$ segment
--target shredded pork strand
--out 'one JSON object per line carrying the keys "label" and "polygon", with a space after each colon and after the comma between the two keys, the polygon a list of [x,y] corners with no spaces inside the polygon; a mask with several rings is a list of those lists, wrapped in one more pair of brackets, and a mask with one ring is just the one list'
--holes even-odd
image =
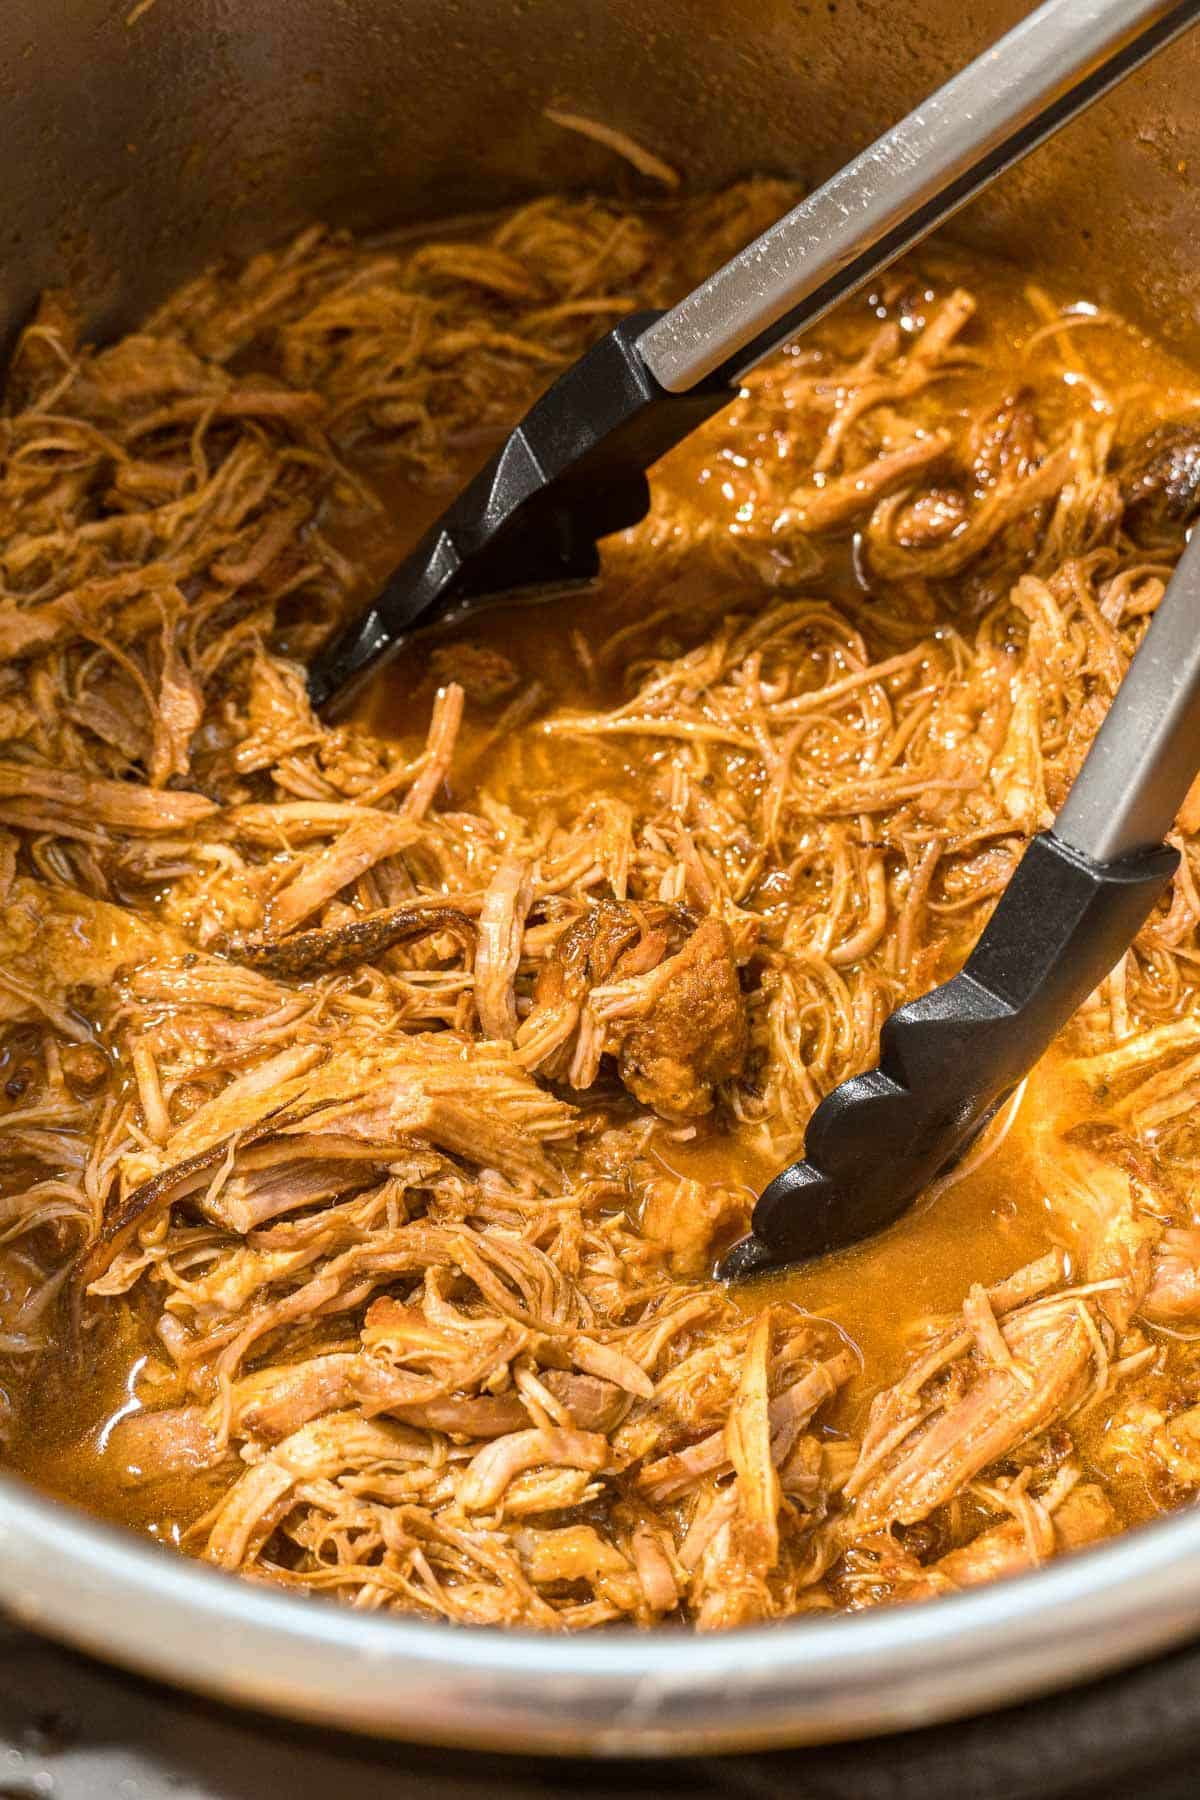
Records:
{"label": "shredded pork strand", "polygon": [[[790,201],[777,182],[645,210],[554,197],[461,229],[364,245],[325,230],[195,281],[121,342],[89,346],[66,299],[49,294],[14,351],[0,426],[0,1434],[7,1459],[228,1569],[373,1609],[564,1630],[682,1617],[705,1629],[949,1592],[1087,1543],[1200,1489],[1200,1230],[1191,1197],[1200,1165],[1200,856],[1185,807],[1174,892],[1078,1019],[1023,1103],[930,1203],[945,1252],[937,1317],[866,1256],[852,1302],[836,1271],[738,1295],[710,1278],[766,1175],[796,1153],[819,1096],[873,1060],[886,1013],[957,968],[1030,836],[1051,819],[1160,596],[1198,502],[1200,393],[1181,370],[1139,383],[1122,323],[1096,314],[1086,335],[1040,291],[934,251],[753,376],[738,401],[661,467],[646,523],[606,548],[605,589],[581,614],[463,625],[395,666],[402,709],[330,727],[307,704],[303,662],[399,556],[407,494],[430,513],[545,384],[620,313],[673,299]],[[994,1192],[986,1270],[956,1261],[954,1221],[967,1193]],[[666,183],[675,173],[617,135],[556,112]],[[886,1355],[862,1322],[884,1309],[896,1327]]]}

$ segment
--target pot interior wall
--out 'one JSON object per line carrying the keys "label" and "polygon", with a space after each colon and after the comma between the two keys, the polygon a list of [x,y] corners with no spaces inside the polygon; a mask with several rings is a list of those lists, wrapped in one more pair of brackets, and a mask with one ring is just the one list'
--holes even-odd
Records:
{"label": "pot interior wall", "polygon": [[[552,185],[608,187],[619,175],[613,156],[550,125],[541,110],[554,103],[621,127],[681,168],[693,186],[710,186],[756,170],[820,179],[1027,10],[1014,0],[712,0],[289,0],[7,0],[0,94],[5,120],[4,180],[0,193],[0,344],[10,337],[43,286],[66,284],[83,296],[98,335],[127,327],[176,284],[224,251],[249,252],[318,217],[364,229],[500,203]],[[1185,350],[1200,348],[1195,197],[1188,170],[1200,166],[1200,40],[1176,46],[961,217],[956,235],[1007,253],[1143,320]]]}

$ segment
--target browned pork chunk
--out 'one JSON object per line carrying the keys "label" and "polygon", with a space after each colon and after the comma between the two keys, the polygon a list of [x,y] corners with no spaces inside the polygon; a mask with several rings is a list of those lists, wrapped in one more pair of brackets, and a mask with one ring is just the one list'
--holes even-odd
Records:
{"label": "browned pork chunk", "polygon": [[1120,478],[1127,522],[1137,537],[1159,539],[1187,525],[1200,507],[1200,433],[1193,424],[1167,423],[1157,427],[1127,453],[1121,465]]}
{"label": "browned pork chunk", "polygon": [[683,1119],[707,1113],[713,1107],[715,1087],[742,1071],[748,1042],[745,1005],[738,978],[731,933],[723,922],[709,919],[696,930],[680,951],[650,972],[593,992],[592,1006],[617,1046],[621,1079],[636,1097],[667,1119]]}
{"label": "browned pork chunk", "polygon": [[621,1079],[635,1097],[666,1119],[687,1119],[712,1110],[715,1087],[742,1071],[748,1044],[747,1022],[731,931],[722,920],[709,919],[687,934],[690,918],[681,908],[600,901],[569,926],[538,974],[532,1009],[516,1036],[518,1055],[525,1066],[565,1078],[576,1088],[592,1085],[604,1054],[615,1054]]}
{"label": "browned pork chunk", "polygon": [[642,1212],[641,1225],[647,1236],[666,1247],[671,1269],[682,1277],[704,1274],[710,1267],[720,1242],[746,1226],[751,1200],[749,1191],[739,1193],[725,1186],[683,1178],[663,1177],[651,1181]]}
{"label": "browned pork chunk", "polygon": [[671,947],[681,942],[690,921],[682,909],[653,904],[634,905],[604,898],[589,906],[568,925],[539,970],[533,993],[533,1004],[517,1035],[518,1056],[524,1066],[553,1078],[564,1078],[577,1088],[587,1088],[595,1080],[606,1045],[604,1031],[590,1003],[591,990],[617,977],[632,976],[656,967]]}

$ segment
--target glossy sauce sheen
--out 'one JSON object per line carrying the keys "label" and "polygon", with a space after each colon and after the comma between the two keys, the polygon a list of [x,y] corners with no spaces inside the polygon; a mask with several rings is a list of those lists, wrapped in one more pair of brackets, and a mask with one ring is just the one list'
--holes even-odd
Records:
{"label": "glossy sauce sheen", "polygon": [[[783,1298],[839,1322],[862,1356],[865,1378],[852,1382],[834,1404],[836,1423],[850,1433],[859,1430],[872,1394],[898,1377],[910,1357],[914,1333],[933,1316],[954,1313],[972,1281],[994,1282],[1055,1246],[1046,1199],[1026,1167],[1021,1124],[1037,1106],[1037,1084],[1031,1083],[1003,1147],[974,1173],[966,1173],[943,1194],[920,1202],[891,1229],[862,1244],[742,1288],[741,1300],[751,1314],[767,1299]],[[456,629],[429,634],[449,646],[462,641],[496,647],[542,681],[557,704],[591,710],[618,703],[620,682],[592,674],[586,664],[613,631],[630,622],[619,591],[603,587],[587,594],[564,596],[547,605],[497,604]],[[422,670],[429,654],[424,643],[409,645],[364,697],[358,712],[367,728],[401,739],[414,753],[420,748],[434,683]],[[751,1157],[733,1135],[714,1132],[700,1141],[658,1145],[657,1154],[665,1173],[744,1188],[748,1198],[757,1195],[777,1170]],[[485,764],[490,790],[528,805],[531,795],[521,778],[520,733],[496,743],[486,722],[473,722],[469,713],[455,772],[455,799],[470,807],[473,769]],[[565,745],[560,789],[535,791],[536,800],[551,806],[591,787],[601,764],[605,786],[636,798],[647,780],[647,767],[610,746],[587,745],[575,753]],[[378,551],[381,579],[407,547],[408,534],[385,535]],[[706,611],[717,600],[701,581],[695,582],[697,611]],[[670,475],[697,457],[686,445],[671,458]],[[847,559],[843,580],[853,582]]]}
{"label": "glossy sauce sheen", "polygon": [[[872,1396],[901,1375],[930,1319],[954,1315],[972,1282],[986,1286],[1063,1243],[1027,1147],[1027,1131],[1045,1096],[1057,1096],[1056,1053],[1050,1053],[1027,1083],[998,1151],[936,1189],[886,1232],[847,1250],[754,1283],[740,1293],[749,1314],[769,1299],[784,1299],[838,1322],[862,1357],[863,1374],[844,1389],[830,1408],[833,1424],[851,1435],[861,1431]],[[496,604],[454,629],[427,633],[428,642],[495,646],[544,683],[555,704],[595,711],[621,700],[621,679],[596,672],[593,660],[612,633],[635,621],[615,581],[586,592],[563,595],[549,604]],[[1020,272],[1000,262],[948,253],[941,263],[977,295],[990,328],[987,360],[977,376],[957,376],[950,405],[965,412],[1005,383],[1005,348],[1015,361],[1029,334],[1028,296]],[[1119,327],[1082,333],[1088,372],[1133,396],[1195,389],[1191,372],[1151,340]],[[365,726],[419,749],[436,682],[429,676],[427,641],[407,645],[357,708]],[[475,789],[471,775],[484,762],[489,789],[528,806],[530,791],[522,782],[521,731],[497,741],[471,714],[454,775],[456,799],[468,807]],[[755,1196],[776,1171],[752,1162],[734,1138],[715,1134],[701,1142],[659,1148],[664,1170],[699,1180],[741,1185]],[[739,528],[709,442],[720,420],[659,464],[653,481],[706,501],[713,517]],[[536,794],[544,805],[588,789],[600,760],[607,788],[624,788],[633,799],[647,780],[646,767],[609,745],[559,746],[568,761],[555,771],[562,788]],[[369,549],[382,581],[439,511],[402,481],[393,516],[405,515],[405,528],[382,532]],[[1136,1476],[1124,1484],[1109,1477],[1109,1490],[1129,1524],[1155,1512]],[[842,566],[824,570],[815,586],[833,597],[858,587],[848,544]],[[720,592],[700,569],[687,576],[699,617],[720,606]],[[1061,391],[1063,415],[1088,416],[1087,386],[1068,380]],[[1083,1452],[1103,1435],[1110,1414],[1101,1406],[1074,1432]],[[786,454],[786,443],[752,448],[749,460]],[[836,314],[821,335],[836,347],[839,334]]]}
{"label": "glossy sauce sheen", "polygon": [[[914,1334],[934,1315],[954,1314],[971,1283],[997,1281],[1056,1243],[1047,1200],[1028,1164],[1026,1128],[1056,1076],[1052,1062],[1036,1072],[1005,1141],[981,1166],[942,1186],[880,1238],[745,1291],[747,1310],[776,1295],[836,1321],[861,1355],[864,1373],[845,1390],[829,1420],[838,1431],[857,1432],[872,1394],[898,1376],[912,1352]],[[599,709],[622,699],[625,671],[618,661],[597,666],[602,647],[632,619],[616,570],[595,590],[540,605],[497,605],[464,623],[411,644],[367,694],[358,714],[365,725],[419,751],[438,683],[453,675],[462,645],[502,648],[525,680],[535,678],[543,691],[538,717],[557,706]],[[103,1454],[112,1422],[132,1405],[130,1371],[148,1344],[135,1306],[118,1328],[109,1330],[99,1364],[85,1369],[43,1363],[26,1396],[9,1460],[44,1486],[174,1544],[211,1497],[207,1477],[143,1490],[129,1487]],[[605,790],[638,798],[653,777],[654,747],[639,751],[634,740],[560,740],[551,780],[543,762],[529,758],[530,726],[503,727],[503,703],[469,706],[445,804],[468,807],[484,770],[490,793],[530,811],[540,806],[564,810],[602,777]],[[1004,382],[1003,346],[1028,337],[1029,315],[1018,272],[971,260],[960,267],[990,320],[989,352],[979,368],[955,375],[946,404],[966,411]],[[386,503],[390,522],[354,533],[353,553],[380,580],[450,498],[372,469],[365,472]],[[686,1142],[659,1135],[656,1153],[665,1171],[757,1191],[774,1170],[750,1163],[734,1141],[713,1128]],[[700,441],[681,447],[655,479],[709,510],[717,527],[737,531],[738,494],[712,450],[720,421]],[[1153,389],[1191,386],[1185,371],[1133,334],[1105,330],[1086,345],[1090,368]],[[684,582],[698,622],[714,617],[722,605],[720,585],[708,570],[669,570],[674,593]],[[849,543],[842,567],[821,574],[821,592],[855,591]],[[1087,410],[1087,393],[1063,385],[1063,411]],[[747,446],[749,459],[786,455],[785,442]],[[1129,1519],[1147,1510],[1132,1489],[1125,1505]],[[823,327],[823,341],[837,345],[838,324]],[[1099,1413],[1082,1436],[1104,1426]]]}

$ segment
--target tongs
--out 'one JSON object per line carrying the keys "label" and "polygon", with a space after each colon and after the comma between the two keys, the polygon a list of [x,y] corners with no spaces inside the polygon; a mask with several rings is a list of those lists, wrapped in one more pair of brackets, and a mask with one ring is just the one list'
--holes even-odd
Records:
{"label": "tongs", "polygon": [[804,1159],[785,1168],[763,1191],[753,1213],[751,1233],[730,1249],[720,1268],[727,1278],[750,1275],[849,1245],[892,1224],[942,1172],[954,1164],[1132,942],[1179,865],[1178,851],[1162,843],[1200,766],[1200,535],[1191,539],[1051,829],[1032,838],[960,973],[892,1014],[881,1029],[879,1066],[843,1082],[822,1099],[807,1125]]}
{"label": "tongs", "polygon": [[315,659],[309,672],[309,696],[317,708],[337,716],[415,630],[506,595],[554,596],[599,574],[598,541],[643,519],[650,503],[645,470],[737,395],[741,377],[781,344],[818,320],[1008,169],[1197,21],[1200,0],[1049,0],[669,311],[632,314],[603,337],[544,394],[360,616]]}
{"label": "tongs", "polygon": [[[625,318],[553,384],[391,578],[377,598],[311,665],[308,685],[314,706],[338,714],[416,630],[512,595],[548,599],[599,574],[599,540],[644,518],[650,502],[646,469],[737,395],[742,376],[782,343],[822,317],[1001,174],[1197,21],[1199,0],[1049,0],[671,310]],[[755,1208],[752,1232],[725,1257],[723,1274],[746,1275],[848,1244],[892,1222],[963,1149],[1137,933],[1178,861],[1162,843],[1200,757],[1200,564],[1189,549],[1052,831],[1033,839],[961,975],[892,1015],[882,1031],[880,1067],[835,1088],[809,1122],[805,1157],[771,1181]]]}

